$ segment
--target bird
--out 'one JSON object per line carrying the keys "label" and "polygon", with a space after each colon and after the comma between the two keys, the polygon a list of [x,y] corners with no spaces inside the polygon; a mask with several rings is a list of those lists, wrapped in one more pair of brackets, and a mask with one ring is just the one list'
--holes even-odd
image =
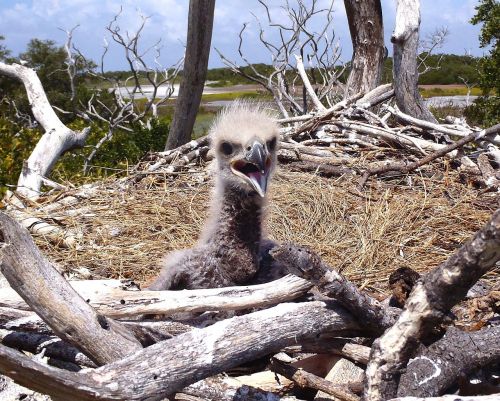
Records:
{"label": "bird", "polygon": [[214,154],[214,185],[208,219],[195,245],[191,248],[172,252],[163,259],[161,272],[148,288],[150,290],[170,290],[224,287],[228,286],[246,284],[256,276],[263,256],[269,249],[271,242],[263,237],[263,221],[267,200],[267,191],[277,162],[278,126],[273,114],[261,105],[239,101],[225,108],[216,118],[209,131],[210,146]]}

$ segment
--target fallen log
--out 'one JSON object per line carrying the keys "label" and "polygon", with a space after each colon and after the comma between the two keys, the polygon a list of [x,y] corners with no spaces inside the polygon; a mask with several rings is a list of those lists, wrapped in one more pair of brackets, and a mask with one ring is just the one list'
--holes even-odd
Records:
{"label": "fallen log", "polygon": [[405,308],[394,325],[380,338],[373,344],[370,360],[366,372],[366,383],[364,396],[367,401],[378,401],[393,398],[396,394],[400,373],[415,350],[415,345],[429,329],[441,321],[450,308],[465,297],[468,291],[480,277],[490,270],[500,258],[500,210],[497,210],[486,225],[468,242],[464,245],[446,261],[425,276],[414,288],[406,303]]}
{"label": "fallen log", "polygon": [[158,400],[206,377],[212,376],[290,345],[306,340],[324,332],[341,332],[347,330],[356,330],[358,326],[351,315],[338,306],[326,304],[322,302],[309,302],[298,304],[281,304],[272,308],[225,320],[203,329],[197,329],[153,345],[137,352],[124,359],[109,364],[95,370],[76,373],[64,371],[46,366],[4,346],[0,346],[0,372],[12,378],[18,383],[34,390],[58,397],[69,397],[74,401],[99,399],[106,400],[126,399],[131,400]]}
{"label": "fallen log", "polygon": [[441,395],[456,382],[462,375],[467,376],[480,368],[500,360],[500,326],[494,326],[474,332],[464,332],[450,326],[445,336],[412,358],[408,364],[406,371],[401,377],[398,388],[397,395],[401,397],[413,396],[418,397],[429,397]]}
{"label": "fallen log", "polygon": [[51,328],[60,338],[79,348],[90,358],[98,364],[104,364],[124,357],[131,354],[141,348],[139,342],[120,324],[95,312],[76,292],[41,253],[37,248],[27,230],[23,229],[18,223],[4,213],[0,213],[0,270],[10,284],[31,307]]}
{"label": "fallen log", "polygon": [[[269,306],[295,299],[305,294],[313,286],[305,280],[290,275],[269,283],[250,286],[242,286],[208,289],[177,291],[131,291],[122,289],[127,283],[120,285],[120,280],[83,280],[69,282],[78,294],[100,314],[115,318],[127,318],[150,314],[170,315],[183,312],[223,311],[238,310]],[[11,288],[0,289],[0,307],[5,307],[26,310],[31,308]]]}

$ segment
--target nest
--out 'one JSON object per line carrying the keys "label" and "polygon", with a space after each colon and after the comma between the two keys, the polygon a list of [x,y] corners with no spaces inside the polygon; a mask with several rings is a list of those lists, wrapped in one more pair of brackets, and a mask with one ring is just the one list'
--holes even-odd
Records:
{"label": "nest", "polygon": [[[405,178],[388,181],[379,181],[365,192],[358,192],[354,177],[324,178],[314,174],[293,172],[283,166],[277,173],[271,186],[266,225],[267,236],[277,241],[290,241],[313,248],[334,268],[363,288],[387,295],[387,277],[397,268],[407,266],[419,272],[426,272],[445,260],[465,241],[484,225],[499,202],[498,194],[482,194],[459,183],[457,172],[440,172],[432,177],[412,176],[410,186]],[[64,271],[89,278],[128,278],[144,285],[159,272],[158,262],[166,252],[193,246],[207,216],[212,182],[206,169],[198,167],[187,172],[168,176],[153,175],[142,180],[140,185],[118,191],[115,184],[103,185],[94,196],[70,207],[59,209],[54,217],[59,223],[82,233],[82,240],[75,249],[58,247],[42,237],[37,237],[36,241],[52,261],[56,262]],[[497,276],[495,270],[488,277]]]}

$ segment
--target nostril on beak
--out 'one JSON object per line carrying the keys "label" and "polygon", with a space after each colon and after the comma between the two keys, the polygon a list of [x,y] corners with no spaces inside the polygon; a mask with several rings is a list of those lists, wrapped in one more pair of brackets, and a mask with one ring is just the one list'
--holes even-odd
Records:
{"label": "nostril on beak", "polygon": [[248,146],[247,146],[246,150],[249,151],[252,149],[250,145]]}

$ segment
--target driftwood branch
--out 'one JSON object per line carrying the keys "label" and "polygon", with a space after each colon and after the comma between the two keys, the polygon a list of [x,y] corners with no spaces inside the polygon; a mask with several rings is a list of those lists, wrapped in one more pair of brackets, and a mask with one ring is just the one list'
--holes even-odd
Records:
{"label": "driftwood branch", "polygon": [[85,143],[86,139],[90,132],[90,128],[86,128],[79,132],[70,129],[62,123],[50,104],[41,83],[34,69],[17,64],[10,65],[0,62],[0,74],[13,78],[23,83],[35,118],[46,132],[40,139],[29,157],[25,162],[17,184],[18,192],[29,198],[36,198],[40,195],[40,191],[44,178],[49,176],[53,167],[61,155],[68,150],[77,147],[82,147]]}
{"label": "driftwood branch", "polygon": [[480,368],[500,360],[500,326],[496,326],[473,332],[464,332],[452,327],[448,329],[445,336],[411,359],[407,366],[407,370],[401,377],[399,384],[397,395],[401,397],[409,396],[422,397],[428,397],[441,395],[456,382],[462,375],[466,376]]}
{"label": "driftwood branch", "polygon": [[[298,72],[302,80],[307,93],[313,102],[317,110],[321,111],[325,111],[325,108],[317,96],[315,91],[310,82],[305,69],[301,56],[295,54],[296,63]],[[304,110],[305,113],[308,110]]]}
{"label": "driftwood branch", "polygon": [[339,273],[322,261],[318,254],[304,247],[299,247],[293,244],[283,244],[272,249],[271,254],[274,259],[287,266],[290,272],[311,281],[323,295],[337,299],[340,303],[352,313],[366,326],[378,333],[382,333],[386,329],[392,326],[398,317],[399,311],[391,308],[384,307],[381,303],[358,290],[356,286],[346,279]]}
{"label": "driftwood branch", "polygon": [[412,355],[413,346],[427,332],[429,328],[441,321],[450,308],[465,297],[468,291],[481,276],[491,269],[500,258],[500,209],[493,214],[489,222],[468,242],[446,261],[425,276],[422,281],[417,283],[406,303],[405,309],[395,324],[380,338],[375,342],[372,348],[371,358],[366,371],[367,380],[364,394],[367,401],[377,401],[394,397],[396,393],[401,370]]}
{"label": "driftwood branch", "polygon": [[28,232],[4,213],[0,213],[0,269],[10,284],[32,308],[54,331],[59,337],[82,350],[88,357],[98,364],[104,364],[124,357],[138,350],[142,347],[123,326],[104,316],[96,313],[72,288],[68,283],[39,251]]}
{"label": "driftwood branch", "polygon": [[[206,324],[202,318],[199,323],[195,321],[188,324],[169,320],[163,320],[120,321],[137,339],[143,346],[148,346],[152,344],[192,330],[199,325],[202,326]],[[50,336],[54,336],[54,333],[50,327],[33,312],[0,307],[0,329],[14,332],[23,332],[41,334]]]}
{"label": "driftwood branch", "polygon": [[94,371],[86,371],[79,373],[71,373],[48,367],[4,346],[0,346],[0,372],[12,378],[17,382],[32,389],[59,397],[69,397],[73,400],[114,399],[141,400],[160,400],[190,384],[280,349],[315,336],[323,332],[334,332],[357,329],[357,325],[349,314],[339,307],[329,306],[322,302],[310,302],[299,304],[281,304],[272,308],[219,322],[207,328],[194,330],[143,349],[122,360],[104,366]]}
{"label": "driftwood branch", "polygon": [[271,358],[271,370],[297,383],[300,387],[307,388],[312,388],[334,396],[343,401],[358,401],[361,399],[351,392],[349,390],[347,386],[343,386],[335,385],[328,381],[316,375],[295,367],[282,361],[277,358]]}
{"label": "driftwood branch", "polygon": [[[308,281],[292,276],[287,276],[272,282],[258,285],[179,291],[133,291],[124,290],[119,280],[105,280],[75,281],[70,283],[79,295],[100,314],[115,318],[133,317],[148,314],[156,314],[169,315],[181,312],[194,312],[238,310],[269,306],[295,299],[306,293],[312,286]],[[11,288],[0,289],[0,306],[26,310],[30,308]]]}
{"label": "driftwood branch", "polygon": [[494,135],[500,131],[500,124],[498,124],[482,131],[472,133],[449,145],[443,147],[421,159],[415,162],[409,163],[399,162],[393,163],[366,170],[359,183],[359,189],[362,189],[365,185],[370,176],[383,174],[392,171],[397,171],[406,174],[443,156],[469,143],[485,137],[486,136]]}

